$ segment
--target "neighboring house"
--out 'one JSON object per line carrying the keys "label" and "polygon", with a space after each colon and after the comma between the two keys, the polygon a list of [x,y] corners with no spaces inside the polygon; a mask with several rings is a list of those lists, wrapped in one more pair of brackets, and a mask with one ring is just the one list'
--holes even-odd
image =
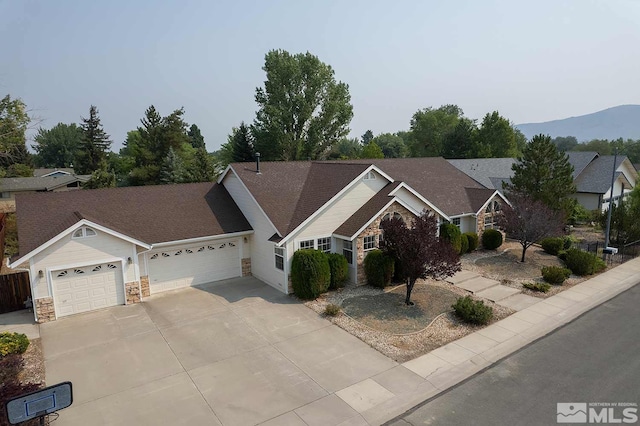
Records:
{"label": "neighboring house", "polygon": [[408,223],[425,209],[435,215],[439,221],[452,221],[464,231],[478,231],[493,226],[493,214],[505,200],[497,191],[485,188],[441,158],[416,158],[325,162],[268,162],[258,165],[251,163],[232,163],[215,183],[99,189],[50,194],[24,194],[17,197],[17,214],[20,251],[9,266],[29,269],[38,319],[43,322],[62,316],[117,304],[134,303],[149,295],[177,288],[251,274],[286,294],[291,291],[289,271],[293,254],[297,249],[310,248],[343,254],[349,262],[351,282],[364,283],[363,260],[367,253],[378,246],[381,219],[398,215]]}
{"label": "neighboring house", "polygon": [[57,176],[57,177],[74,175],[74,168],[38,168],[33,171],[33,177],[42,177]]}
{"label": "neighboring house", "polygon": [[[578,202],[588,210],[604,210],[608,208],[609,199],[611,195],[611,182],[614,164],[614,156],[601,156],[595,152],[567,152],[569,162],[574,168],[573,176],[577,191],[574,196]],[[502,191],[502,182],[509,182],[513,174],[512,165],[518,162],[515,158],[488,158],[486,159],[462,159],[448,160],[451,164],[475,180],[488,188]],[[635,186],[638,176],[637,170],[625,156],[617,156],[616,171],[613,189],[614,201],[619,199],[621,195],[626,196]]]}
{"label": "neighboring house", "polygon": [[33,192],[55,192],[76,190],[81,188],[81,184],[87,181],[91,177],[88,175],[73,175],[73,169],[36,169],[34,172],[34,177],[27,177],[5,178],[0,179],[0,211],[5,212],[15,212],[15,194]]}

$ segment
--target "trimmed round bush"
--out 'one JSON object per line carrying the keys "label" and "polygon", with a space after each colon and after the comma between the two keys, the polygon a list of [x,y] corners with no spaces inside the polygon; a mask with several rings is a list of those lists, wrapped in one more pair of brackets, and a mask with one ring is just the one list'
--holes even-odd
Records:
{"label": "trimmed round bush", "polygon": [[482,246],[486,249],[490,250],[494,250],[501,246],[503,242],[503,238],[502,233],[497,230],[493,229],[486,229],[482,234],[481,240],[482,242]]}
{"label": "trimmed round bush", "polygon": [[460,251],[459,254],[462,254],[460,255],[467,253],[469,250],[469,241],[465,235],[461,235],[460,239],[461,245]]}
{"label": "trimmed round bush", "polygon": [[339,314],[341,310],[341,306],[334,304],[328,304],[325,308],[325,312],[324,310],[325,315],[330,316],[335,316]]}
{"label": "trimmed round bush", "polygon": [[475,301],[469,296],[457,298],[456,303],[452,305],[452,307],[459,318],[466,322],[473,324],[487,324],[491,319],[493,315],[493,309],[490,307],[485,305],[483,301]]}
{"label": "trimmed round bush", "polygon": [[336,253],[330,253],[327,255],[330,269],[330,282],[329,289],[334,290],[343,287],[345,283],[348,279],[348,264],[347,260],[344,255]]}
{"label": "trimmed round bush", "polygon": [[568,236],[563,237],[563,250],[567,250],[571,248],[574,242],[573,238],[572,237],[568,235]]}
{"label": "trimmed round bush", "polygon": [[594,254],[574,248],[572,248],[566,251],[565,262],[567,266],[575,275],[583,276],[593,274],[596,270],[596,266],[597,258]]}
{"label": "trimmed round bush", "polygon": [[381,250],[376,249],[368,252],[368,253],[364,259],[364,268],[367,281],[367,284],[380,288],[383,288],[391,283],[391,279],[394,273],[394,260],[382,252]]}
{"label": "trimmed round bush", "polygon": [[331,280],[331,276],[328,258],[324,252],[310,249],[296,251],[293,256],[291,271],[292,283],[294,294],[302,299],[314,299],[328,290]]}
{"label": "trimmed round bush", "polygon": [[556,285],[560,285],[570,276],[571,272],[569,269],[556,266],[546,266],[541,268],[541,273],[544,280],[548,283]]}
{"label": "trimmed round bush", "polygon": [[461,253],[461,234],[460,230],[456,225],[449,223],[443,223],[440,227],[440,239],[449,242],[457,253]]}
{"label": "trimmed round bush", "polygon": [[477,234],[473,232],[469,232],[462,234],[468,241],[468,251],[466,252],[471,252],[477,249],[477,248],[479,244],[479,238]]}
{"label": "trimmed round bush", "polygon": [[559,237],[548,237],[540,241],[540,244],[545,252],[552,255],[557,256],[560,251],[565,249],[564,246],[565,242],[563,238]]}
{"label": "trimmed round bush", "polygon": [[11,354],[20,354],[24,353],[27,349],[29,345],[29,340],[25,334],[12,332],[2,332],[0,335],[0,357],[4,357]]}

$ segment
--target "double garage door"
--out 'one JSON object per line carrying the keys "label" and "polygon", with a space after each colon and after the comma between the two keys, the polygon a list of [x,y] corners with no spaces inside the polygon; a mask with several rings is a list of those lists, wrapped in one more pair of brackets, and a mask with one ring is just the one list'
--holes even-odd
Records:
{"label": "double garage door", "polygon": [[235,240],[211,242],[202,245],[186,246],[149,252],[147,256],[147,263],[151,295],[164,291],[226,279],[241,276],[241,270],[239,247],[239,241]]}
{"label": "double garage door", "polygon": [[60,317],[126,303],[125,302],[124,285],[123,281],[122,266],[118,261],[113,263],[106,263],[55,271],[52,272],[52,283],[54,294],[54,300],[56,316]]}

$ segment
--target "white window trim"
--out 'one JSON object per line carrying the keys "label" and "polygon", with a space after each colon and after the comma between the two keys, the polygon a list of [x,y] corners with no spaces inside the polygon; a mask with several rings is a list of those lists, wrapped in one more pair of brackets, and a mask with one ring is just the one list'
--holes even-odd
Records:
{"label": "white window trim", "polygon": [[368,171],[363,178],[364,181],[371,180],[375,180],[376,178],[376,174],[372,171]]}
{"label": "white window trim", "polygon": [[[378,238],[377,240],[377,235],[366,235],[368,236],[363,236],[363,251],[365,252],[373,250],[377,248]],[[366,239],[368,238],[373,238],[373,247],[369,248],[366,248],[366,243],[367,245]]]}
{"label": "white window trim", "polygon": [[[279,270],[284,271],[285,262],[284,261],[284,257],[285,248],[283,247],[274,246],[274,265],[275,269]],[[277,261],[278,257],[282,259],[282,268],[277,267]]]}
{"label": "white window trim", "polygon": [[[343,255],[346,258],[349,265],[353,265],[353,242],[348,240],[344,240],[342,241],[343,249]],[[346,256],[345,252],[349,252],[350,256]],[[349,244],[348,248],[344,245],[348,243]]]}
{"label": "white window trim", "polygon": [[[320,237],[316,239],[315,238],[316,245],[316,249],[320,250],[327,253],[330,253],[333,248],[332,239],[329,235],[328,237]],[[328,250],[320,248],[320,240],[328,240],[328,244],[329,246]]]}
{"label": "white window trim", "polygon": [[[84,227],[79,228],[72,233],[72,239],[78,239],[89,238],[97,236],[97,232],[93,228],[86,226],[82,226]],[[79,232],[80,230],[82,235],[78,236],[74,235]],[[89,231],[93,232],[93,234],[88,234],[88,230]]]}
{"label": "white window trim", "polygon": [[[302,240],[298,242],[298,249],[315,249],[316,245],[316,239],[312,239],[311,238],[303,240]],[[311,243],[311,247],[307,247],[303,248],[302,245],[303,243],[307,243],[309,242]]]}

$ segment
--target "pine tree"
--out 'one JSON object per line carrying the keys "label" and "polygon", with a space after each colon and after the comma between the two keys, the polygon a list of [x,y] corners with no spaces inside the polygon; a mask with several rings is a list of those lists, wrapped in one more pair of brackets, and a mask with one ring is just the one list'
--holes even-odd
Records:
{"label": "pine tree", "polygon": [[215,180],[215,174],[213,162],[211,157],[205,148],[201,148],[196,151],[194,159],[194,168],[193,173],[194,181],[199,182],[209,182]]}
{"label": "pine tree", "polygon": [[81,137],[76,158],[74,165],[75,171],[79,174],[89,174],[99,169],[102,162],[106,160],[106,154],[112,143],[108,135],[104,131],[99,117],[97,108],[93,104],[90,108],[89,118],[82,118],[81,131]]}
{"label": "pine tree", "polygon": [[176,154],[173,148],[169,148],[169,151],[163,162],[162,166],[159,173],[159,180],[161,184],[171,184],[182,183],[183,171],[182,165],[180,159]]}
{"label": "pine tree", "polygon": [[192,124],[187,134],[189,138],[190,142],[193,147],[197,149],[206,147],[205,145],[204,138],[202,135],[200,130],[196,124]]}
{"label": "pine tree", "polygon": [[575,201],[571,196],[576,190],[573,180],[573,167],[569,162],[567,155],[557,150],[550,137],[540,134],[532,138],[531,142],[526,145],[522,157],[519,162],[513,165],[514,174],[510,183],[503,185],[506,191],[533,198],[542,202],[554,211],[562,211],[568,216],[572,211]]}
{"label": "pine tree", "polygon": [[234,128],[232,134],[228,137],[232,147],[233,162],[246,162],[253,161],[254,157],[253,148],[253,140],[250,129],[243,121],[238,128]]}

